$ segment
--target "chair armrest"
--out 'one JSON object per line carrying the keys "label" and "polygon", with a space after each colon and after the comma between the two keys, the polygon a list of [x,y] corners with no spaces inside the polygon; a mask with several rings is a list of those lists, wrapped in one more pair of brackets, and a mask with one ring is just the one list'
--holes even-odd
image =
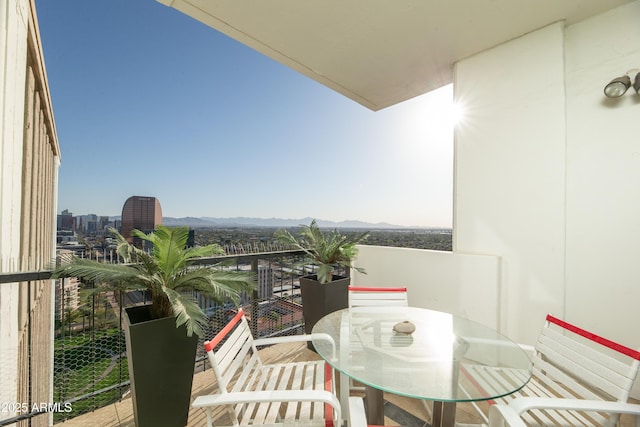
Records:
{"label": "chair armrest", "polygon": [[532,354],[536,352],[535,346],[526,344],[518,343],[517,343],[520,348],[524,351],[530,354]]}
{"label": "chair armrest", "polygon": [[237,392],[207,395],[196,397],[191,406],[195,408],[204,408],[212,406],[225,405],[230,405],[242,403],[283,402],[323,402],[329,404],[333,409],[337,420],[340,420],[342,416],[340,403],[335,395],[330,392],[321,390],[276,390],[272,391]]}
{"label": "chair armrest", "polygon": [[526,425],[515,410],[507,405],[496,404],[489,407],[489,416],[488,427],[526,427]]}
{"label": "chair armrest", "polygon": [[640,405],[622,402],[576,399],[554,398],[518,397],[510,402],[508,406],[519,415],[531,409],[578,410],[600,412],[640,415]]}
{"label": "chair armrest", "polygon": [[327,341],[331,344],[332,348],[332,360],[335,360],[335,343],[332,337],[325,333],[314,333],[310,334],[299,335],[283,336],[267,338],[254,339],[254,343],[257,347],[260,346],[270,345],[282,343],[301,342],[305,342],[315,340],[323,340]]}

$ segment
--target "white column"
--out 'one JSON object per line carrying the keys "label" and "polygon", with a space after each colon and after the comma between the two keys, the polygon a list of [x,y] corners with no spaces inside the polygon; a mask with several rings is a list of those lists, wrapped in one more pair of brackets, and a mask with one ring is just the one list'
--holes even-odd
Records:
{"label": "white column", "polygon": [[[29,5],[27,0],[0,1],[0,64],[4,64],[0,69],[0,272],[17,271],[20,249],[20,228],[22,183],[22,158],[25,74],[26,62],[28,17]],[[0,365],[0,402],[17,403],[18,357],[18,301],[19,295],[18,284],[1,284],[0,289]],[[8,411],[0,412],[0,419],[9,418],[17,414],[10,406]]]}

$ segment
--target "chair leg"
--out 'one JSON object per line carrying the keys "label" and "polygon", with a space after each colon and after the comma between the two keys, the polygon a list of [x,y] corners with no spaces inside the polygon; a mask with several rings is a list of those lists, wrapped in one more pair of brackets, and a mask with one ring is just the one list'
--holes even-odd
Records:
{"label": "chair leg", "polygon": [[423,400],[422,401],[423,405],[426,411],[429,418],[431,419],[433,416],[432,408],[431,407],[429,403],[431,401]]}
{"label": "chair leg", "polygon": [[436,427],[453,425],[455,420],[456,402],[446,402],[434,401],[433,410],[432,422],[432,426],[438,426]]}
{"label": "chair leg", "polygon": [[350,419],[350,413],[349,415],[350,407],[349,403],[350,385],[350,378],[345,374],[340,372],[339,381],[339,398],[342,409],[343,415],[342,414],[343,419],[348,420]]}

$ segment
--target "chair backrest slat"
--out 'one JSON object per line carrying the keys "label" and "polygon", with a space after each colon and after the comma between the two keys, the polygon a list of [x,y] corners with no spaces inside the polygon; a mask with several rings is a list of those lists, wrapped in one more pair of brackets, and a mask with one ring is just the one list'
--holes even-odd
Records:
{"label": "chair backrest slat", "polygon": [[237,314],[233,317],[231,321],[220,330],[212,340],[205,342],[205,351],[209,351],[212,350],[222,342],[233,329],[236,324],[243,318],[244,314],[244,310],[240,309]]}
{"label": "chair backrest slat", "polygon": [[243,369],[238,379],[234,385],[233,391],[240,391],[251,388],[256,381],[260,374],[260,369],[258,369],[260,362],[258,354],[254,354],[246,365],[246,369]]}
{"label": "chair backrest slat", "polygon": [[549,315],[536,345],[536,354],[533,359],[534,370],[550,378],[546,383],[560,382],[570,394],[580,398],[624,401],[628,399],[631,388],[638,372],[640,353],[582,329]]}
{"label": "chair backrest slat", "polygon": [[[224,374],[238,357],[244,357],[250,348],[252,337],[250,332],[240,323],[238,326],[228,338],[218,351],[214,351],[220,371]],[[247,348],[247,344],[249,344],[249,348]]]}
{"label": "chair backrest slat", "polygon": [[580,379],[581,383],[586,383],[595,388],[600,388],[616,400],[622,399],[626,401],[626,393],[630,388],[635,377],[634,367],[612,357],[573,340],[554,331],[547,330],[540,336],[538,348],[544,354],[546,363],[557,366],[568,376]]}
{"label": "chair backrest slat", "polygon": [[[260,365],[260,361],[257,352],[252,352],[252,342],[246,341],[231,362],[223,374],[224,382],[231,382],[240,372],[241,377],[245,377]],[[242,381],[240,378],[234,381],[236,384]]]}
{"label": "chair backrest slat", "polygon": [[553,390],[553,394],[559,397],[575,399],[604,400],[615,400],[609,395],[605,395],[600,391],[591,383],[584,383],[579,380],[573,375],[569,375],[557,366],[542,359],[537,355],[533,355],[532,360],[534,365],[533,372],[536,377],[545,384],[548,389]]}
{"label": "chair backrest slat", "polygon": [[349,307],[376,306],[408,306],[407,293],[407,289],[404,287],[350,287],[348,288],[349,292]]}
{"label": "chair backrest slat", "polygon": [[235,317],[218,333],[214,339],[205,343],[205,349],[211,365],[214,371],[219,389],[221,393],[229,392],[228,385],[234,380],[234,389],[241,389],[255,370],[262,364],[254,344],[250,328],[242,310],[241,309]]}
{"label": "chair backrest slat", "polygon": [[549,314],[546,318],[547,322],[557,325],[566,330],[574,333],[590,340],[603,346],[625,355],[638,361],[640,361],[640,351],[632,349],[583,329],[557,318]]}
{"label": "chair backrest slat", "polygon": [[245,345],[251,339],[251,333],[244,328],[240,324],[227,339],[217,352],[214,350],[218,364],[218,368],[223,373],[227,371],[237,357],[244,357],[247,352]]}

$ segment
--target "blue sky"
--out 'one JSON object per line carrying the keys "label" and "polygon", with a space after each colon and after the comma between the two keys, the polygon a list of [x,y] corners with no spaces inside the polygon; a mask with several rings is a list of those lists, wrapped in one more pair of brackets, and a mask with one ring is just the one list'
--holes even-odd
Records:
{"label": "blue sky", "polygon": [[295,218],[311,217],[336,221],[352,219],[418,226],[452,226],[453,126],[450,118],[452,91],[450,86],[375,113],[343,96],[188,17],[153,0],[35,0],[62,159],[59,175],[58,211],[67,209],[74,214],[120,215],[123,204],[132,195],[158,197],[165,216]]}

